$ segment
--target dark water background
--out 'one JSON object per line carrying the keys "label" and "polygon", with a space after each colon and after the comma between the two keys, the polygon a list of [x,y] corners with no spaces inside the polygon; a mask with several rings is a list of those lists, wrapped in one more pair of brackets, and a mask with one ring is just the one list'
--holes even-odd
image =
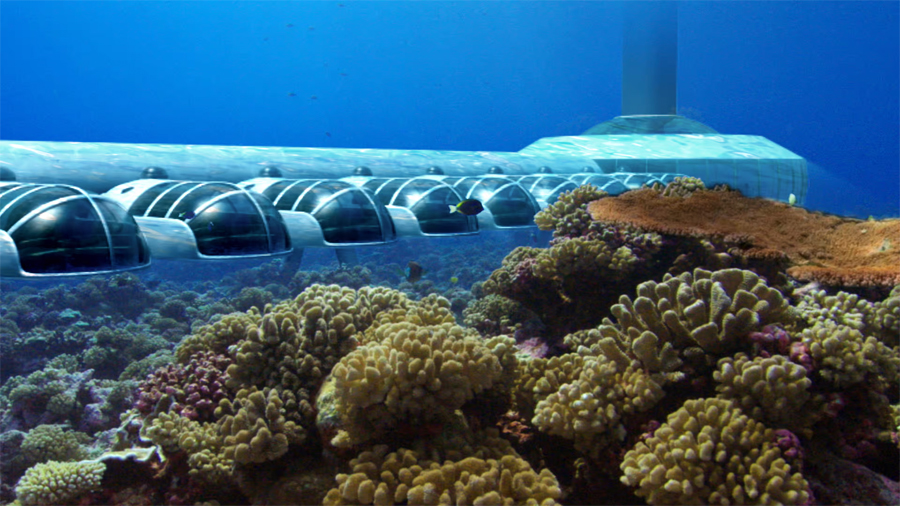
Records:
{"label": "dark water background", "polygon": [[[620,113],[622,4],[618,2],[265,2],[234,1],[186,2],[46,2],[0,1],[0,138],[14,140],[86,141],[516,151],[542,137],[577,134]],[[682,2],[680,7],[678,100],[681,112],[724,133],[762,135],[813,161],[808,205],[812,208],[864,216],[900,215],[900,104],[900,2],[809,2]]]}

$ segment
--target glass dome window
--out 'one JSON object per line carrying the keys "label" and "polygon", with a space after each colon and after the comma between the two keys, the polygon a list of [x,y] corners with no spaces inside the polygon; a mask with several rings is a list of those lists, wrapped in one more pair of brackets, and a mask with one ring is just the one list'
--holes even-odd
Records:
{"label": "glass dome window", "polygon": [[[121,202],[130,202],[129,211],[144,226],[152,226],[149,222],[144,223],[141,219],[162,218],[182,222],[188,227],[196,242],[196,253],[209,257],[270,255],[288,252],[292,248],[286,226],[274,205],[263,195],[242,188],[235,184],[223,182],[186,182],[159,180],[142,180],[115,187],[107,193]],[[154,242],[154,249],[164,247]]]}
{"label": "glass dome window", "polygon": [[91,195],[78,188],[65,185],[43,185],[11,183],[0,185],[0,228],[13,244],[19,265],[11,266],[8,259],[3,259],[3,274],[31,276],[73,275],[130,270],[149,266],[150,262],[147,245],[134,219],[116,202],[103,196]]}
{"label": "glass dome window", "polygon": [[531,175],[518,180],[518,182],[538,200],[550,204],[554,203],[560,194],[566,191],[570,191],[578,187],[576,184],[567,178],[562,176],[544,175]]}
{"label": "glass dome window", "polygon": [[390,205],[409,209],[415,216],[422,234],[431,235],[454,235],[475,233],[479,230],[477,217],[449,211],[451,206],[455,206],[463,200],[460,194],[453,188],[440,180],[428,177],[410,179],[394,193]]}
{"label": "glass dome window", "polygon": [[569,177],[578,186],[589,184],[593,185],[611,195],[618,195],[625,192],[629,189],[624,183],[612,175],[604,174],[578,174]]}
{"label": "glass dome window", "polygon": [[630,189],[635,189],[640,188],[645,185],[651,185],[656,182],[662,182],[656,178],[654,174],[646,173],[622,173],[617,175],[624,185]]}
{"label": "glass dome window", "polygon": [[[335,244],[379,243],[393,241],[397,237],[389,214],[383,205],[370,192],[356,187],[340,189],[335,185],[324,185],[317,194],[308,194],[311,198],[301,206],[317,220],[321,227],[325,241]],[[330,186],[332,191],[326,192]]]}
{"label": "glass dome window", "polygon": [[370,191],[344,180],[281,180],[270,184],[262,190],[262,194],[272,199],[278,210],[288,212],[300,212],[312,215],[322,230],[323,238],[329,244],[367,244],[388,242],[394,240],[396,236],[390,216],[384,205]]}
{"label": "glass dome window", "polygon": [[487,176],[479,179],[471,186],[465,197],[479,200],[492,213],[494,224],[499,227],[513,227],[534,226],[533,216],[540,210],[540,206],[534,197],[518,183],[504,177],[495,177]]}

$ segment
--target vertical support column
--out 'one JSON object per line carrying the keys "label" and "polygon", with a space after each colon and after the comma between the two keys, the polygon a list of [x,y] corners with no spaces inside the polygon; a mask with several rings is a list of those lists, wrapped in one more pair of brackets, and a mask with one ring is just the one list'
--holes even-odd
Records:
{"label": "vertical support column", "polygon": [[624,21],[622,99],[622,116],[658,114],[676,114],[677,42],[678,1],[632,1],[624,3]]}

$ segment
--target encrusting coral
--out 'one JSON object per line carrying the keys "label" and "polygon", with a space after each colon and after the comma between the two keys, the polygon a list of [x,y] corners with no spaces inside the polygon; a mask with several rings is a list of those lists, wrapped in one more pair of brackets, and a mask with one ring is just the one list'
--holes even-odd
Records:
{"label": "encrusting coral", "polygon": [[95,491],[99,488],[106,466],[102,463],[86,461],[78,462],[50,462],[39,464],[27,470],[24,476],[16,486],[16,493],[18,501],[24,506],[55,505],[71,504],[85,494]]}
{"label": "encrusting coral", "polygon": [[900,283],[900,220],[864,221],[809,212],[801,208],[766,199],[745,197],[735,191],[700,190],[694,192],[687,198],[670,198],[657,189],[645,188],[594,201],[587,208],[594,220],[604,223],[635,227],[667,236],[706,238],[723,245],[722,250],[747,260],[789,261],[788,274],[798,279],[839,286],[873,286],[890,287]]}
{"label": "encrusting coral", "polygon": [[651,504],[806,504],[809,498],[808,485],[796,466],[785,459],[776,441],[775,431],[748,416],[730,400],[709,398],[688,401],[677,410],[645,441],[639,442],[627,452],[621,466],[623,473],[622,482],[637,489],[635,493]]}

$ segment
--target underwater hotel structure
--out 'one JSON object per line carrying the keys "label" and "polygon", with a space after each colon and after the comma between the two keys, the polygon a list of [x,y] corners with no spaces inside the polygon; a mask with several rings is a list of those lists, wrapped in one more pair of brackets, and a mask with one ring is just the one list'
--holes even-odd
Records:
{"label": "underwater hotel structure", "polygon": [[[517,152],[449,151],[11,141],[0,141],[0,275],[10,277],[51,277],[107,273],[148,267],[154,258],[219,260],[276,255],[293,255],[296,261],[307,247],[335,248],[342,262],[353,262],[355,247],[385,244],[403,236],[433,237],[476,234],[481,230],[534,226],[534,213],[554,202],[558,195],[588,182],[613,195],[654,183],[666,184],[678,175],[697,177],[710,187],[724,183],[748,196],[804,203],[808,185],[805,159],[761,136],[722,134],[699,122],[671,114],[676,104],[677,34],[677,3],[652,9],[637,8],[626,19],[623,50],[622,115],[592,128],[580,135],[542,138]],[[486,209],[475,218],[447,211],[463,199],[480,199]]]}

